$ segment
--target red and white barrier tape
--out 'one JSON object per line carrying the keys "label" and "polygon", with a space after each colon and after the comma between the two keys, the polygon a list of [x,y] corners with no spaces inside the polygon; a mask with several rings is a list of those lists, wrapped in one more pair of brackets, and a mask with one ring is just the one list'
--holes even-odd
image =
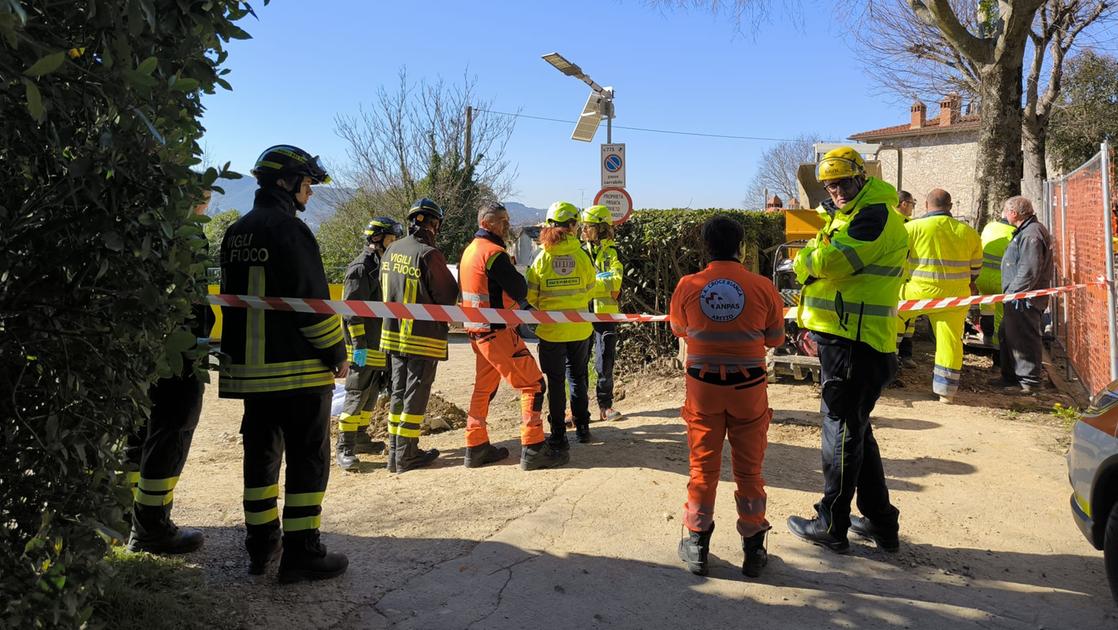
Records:
{"label": "red and white barrier tape", "polygon": [[[1070,285],[1039,290],[1004,294],[980,295],[935,299],[909,300],[903,300],[898,303],[898,312],[927,311],[956,307],[1000,303],[1012,300],[1027,299],[1067,292],[1075,289],[1093,286],[1105,286],[1105,280],[1087,283]],[[795,319],[797,309],[793,307],[785,310],[785,319]]]}
{"label": "red and white barrier tape", "polygon": [[668,315],[632,314],[599,314],[577,311],[546,311],[482,308],[425,304],[412,304],[349,300],[328,300],[308,298],[286,298],[220,294],[207,296],[211,305],[269,310],[327,314],[354,315],[373,318],[394,319],[409,319],[426,321],[492,323],[511,325],[590,322],[644,322],[667,321]]}
{"label": "red and white barrier tape", "polygon": [[[207,296],[211,305],[268,310],[325,314],[356,315],[364,317],[390,319],[409,319],[426,321],[490,323],[510,325],[591,322],[663,322],[668,320],[668,315],[634,314],[600,314],[578,311],[547,311],[483,308],[421,304],[390,303],[370,301],[269,297],[219,294]],[[899,312],[926,311],[977,304],[988,304],[1051,295],[1091,286],[1105,286],[1105,281],[1092,282],[1017,293],[901,301],[898,305]],[[785,309],[785,319],[795,318],[797,308]]]}

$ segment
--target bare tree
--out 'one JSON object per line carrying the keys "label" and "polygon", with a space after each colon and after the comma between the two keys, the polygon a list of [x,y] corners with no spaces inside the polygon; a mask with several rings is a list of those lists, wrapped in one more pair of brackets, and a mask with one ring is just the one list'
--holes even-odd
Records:
{"label": "bare tree", "polygon": [[[386,214],[399,213],[418,197],[427,196],[442,204],[448,215],[446,223],[457,224],[460,215],[474,216],[478,199],[483,196],[503,197],[510,191],[515,172],[505,158],[506,146],[514,128],[515,118],[484,113],[491,105],[476,95],[476,78],[466,75],[460,84],[452,85],[442,81],[412,83],[402,68],[396,90],[379,89],[374,103],[353,116],[338,115],[335,120],[337,134],[346,142],[351,168],[342,175],[354,189],[381,200],[390,207],[383,209]],[[472,125],[467,126],[467,107],[474,112]]]}
{"label": "bare tree", "polygon": [[787,208],[788,201],[796,198],[798,194],[796,175],[799,164],[814,162],[814,144],[821,141],[821,137],[816,133],[800,134],[794,139],[780,142],[771,146],[762,153],[757,169],[748,189],[746,198],[743,202],[744,207],[748,208],[759,202],[762,209],[767,202],[766,193],[770,196],[774,194],[781,196]]}
{"label": "bare tree", "polygon": [[[944,31],[918,15],[912,1],[871,3],[860,28],[859,44],[868,52],[867,61],[883,88],[912,98],[941,96],[952,90],[976,100],[982,91],[982,69],[976,59],[964,55],[961,48],[951,44]],[[1031,55],[1026,76],[1021,123],[1023,192],[1034,198],[1040,197],[1040,183],[1046,176],[1046,136],[1053,105],[1059,94],[1065,57],[1085,28],[1113,14],[1114,0],[1045,0],[1037,11],[1028,35]],[[949,4],[966,30],[990,37],[998,23],[990,13],[993,3],[986,0],[950,0]]]}

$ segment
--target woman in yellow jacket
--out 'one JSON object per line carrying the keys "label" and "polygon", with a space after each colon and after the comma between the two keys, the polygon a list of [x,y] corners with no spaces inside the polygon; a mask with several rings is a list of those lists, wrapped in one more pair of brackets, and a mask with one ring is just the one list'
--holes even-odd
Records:
{"label": "woman in yellow jacket", "polygon": [[[546,225],[540,232],[541,249],[527,271],[528,302],[539,311],[568,310],[587,311],[590,300],[605,294],[606,274],[597,274],[593,263],[582,248],[575,233],[579,212],[575,206],[566,202],[556,202],[548,208]],[[570,377],[570,399],[577,437],[580,442],[589,442],[588,362],[592,324],[588,322],[538,324],[536,334],[540,339],[538,349],[540,365],[547,379],[548,417],[551,433],[547,443],[555,450],[569,449],[564,422],[566,405],[565,378]]]}

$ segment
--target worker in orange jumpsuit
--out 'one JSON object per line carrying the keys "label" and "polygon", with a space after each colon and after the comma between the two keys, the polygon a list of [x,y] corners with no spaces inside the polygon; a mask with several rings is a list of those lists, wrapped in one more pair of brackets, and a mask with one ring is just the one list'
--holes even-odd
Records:
{"label": "worker in orange jumpsuit", "polygon": [[767,400],[766,347],[779,347],[784,341],[783,302],[770,280],[746,270],[738,258],[744,235],[742,226],[727,216],[714,216],[702,226],[702,239],[711,262],[703,271],[680,278],[669,307],[672,332],[686,341],[686,398],[681,412],[687,426],[690,466],[687,501],[684,505],[684,524],[689,533],[679,543],[679,555],[694,575],[707,574],[710,541],[714,528],[714,509],[724,439],[729,438],[732,453],[731,464],[736,485],[737,529],[742,538],[745,557],[742,573],[757,578],[768,561],[764,538],[771,527],[766,518],[766,498],[762,468],[771,413]]}
{"label": "worker in orange jumpsuit", "polygon": [[[467,420],[465,467],[473,468],[504,459],[510,454],[507,448],[493,446],[490,442],[486,423],[490,402],[496,393],[502,378],[521,392],[522,432],[521,468],[525,470],[556,467],[569,461],[569,453],[554,451],[546,444],[541,415],[545,388],[544,378],[535,359],[514,327],[493,323],[467,322],[464,325],[476,356],[475,379]],[[509,213],[501,203],[491,201],[482,203],[478,213],[479,229],[463,254],[459,268],[461,306],[476,308],[528,308],[526,280],[516,269],[505,249],[510,227]]]}

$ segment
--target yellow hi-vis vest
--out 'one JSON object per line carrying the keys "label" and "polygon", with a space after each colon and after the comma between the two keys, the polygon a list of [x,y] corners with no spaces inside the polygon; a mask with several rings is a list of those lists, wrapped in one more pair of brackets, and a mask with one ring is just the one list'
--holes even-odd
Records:
{"label": "yellow hi-vis vest", "polygon": [[[590,300],[605,293],[603,282],[597,281],[593,263],[573,235],[568,235],[553,247],[541,249],[525,274],[528,287],[527,301],[538,310],[569,310],[586,311]],[[536,329],[536,335],[541,339],[554,342],[578,341],[589,337],[594,329],[589,321],[567,323],[539,324]]]}
{"label": "yellow hi-vis vest", "polygon": [[604,283],[606,289],[610,292],[606,296],[595,298],[593,302],[593,313],[620,313],[618,298],[622,284],[622,279],[624,268],[618,257],[614,239],[603,239],[598,244],[588,243],[584,246],[592,259],[597,272],[613,272],[614,278]]}
{"label": "yellow hi-vis vest", "polygon": [[982,269],[977,281],[978,288],[982,294],[996,294],[1001,292],[1001,260],[1017,228],[1001,220],[988,222],[981,232],[981,239],[983,259]]}
{"label": "yellow hi-vis vest", "polygon": [[908,222],[905,226],[909,234],[910,244],[909,264],[911,271],[910,277],[902,292],[902,299],[925,299],[967,296],[971,294],[970,283],[977,278],[982,267],[982,247],[979,235],[971,226],[954,218],[947,212],[933,212]]}
{"label": "yellow hi-vis vest", "polygon": [[[797,314],[799,325],[806,329],[864,342],[880,352],[895,353],[897,307],[908,251],[908,239],[903,216],[895,210],[898,199],[896,189],[886,182],[871,177],[856,197],[841,208],[834,208],[829,201],[817,209],[824,221],[823,229],[797,254],[793,268],[803,287]],[[857,236],[873,235],[870,240],[860,240]]]}

